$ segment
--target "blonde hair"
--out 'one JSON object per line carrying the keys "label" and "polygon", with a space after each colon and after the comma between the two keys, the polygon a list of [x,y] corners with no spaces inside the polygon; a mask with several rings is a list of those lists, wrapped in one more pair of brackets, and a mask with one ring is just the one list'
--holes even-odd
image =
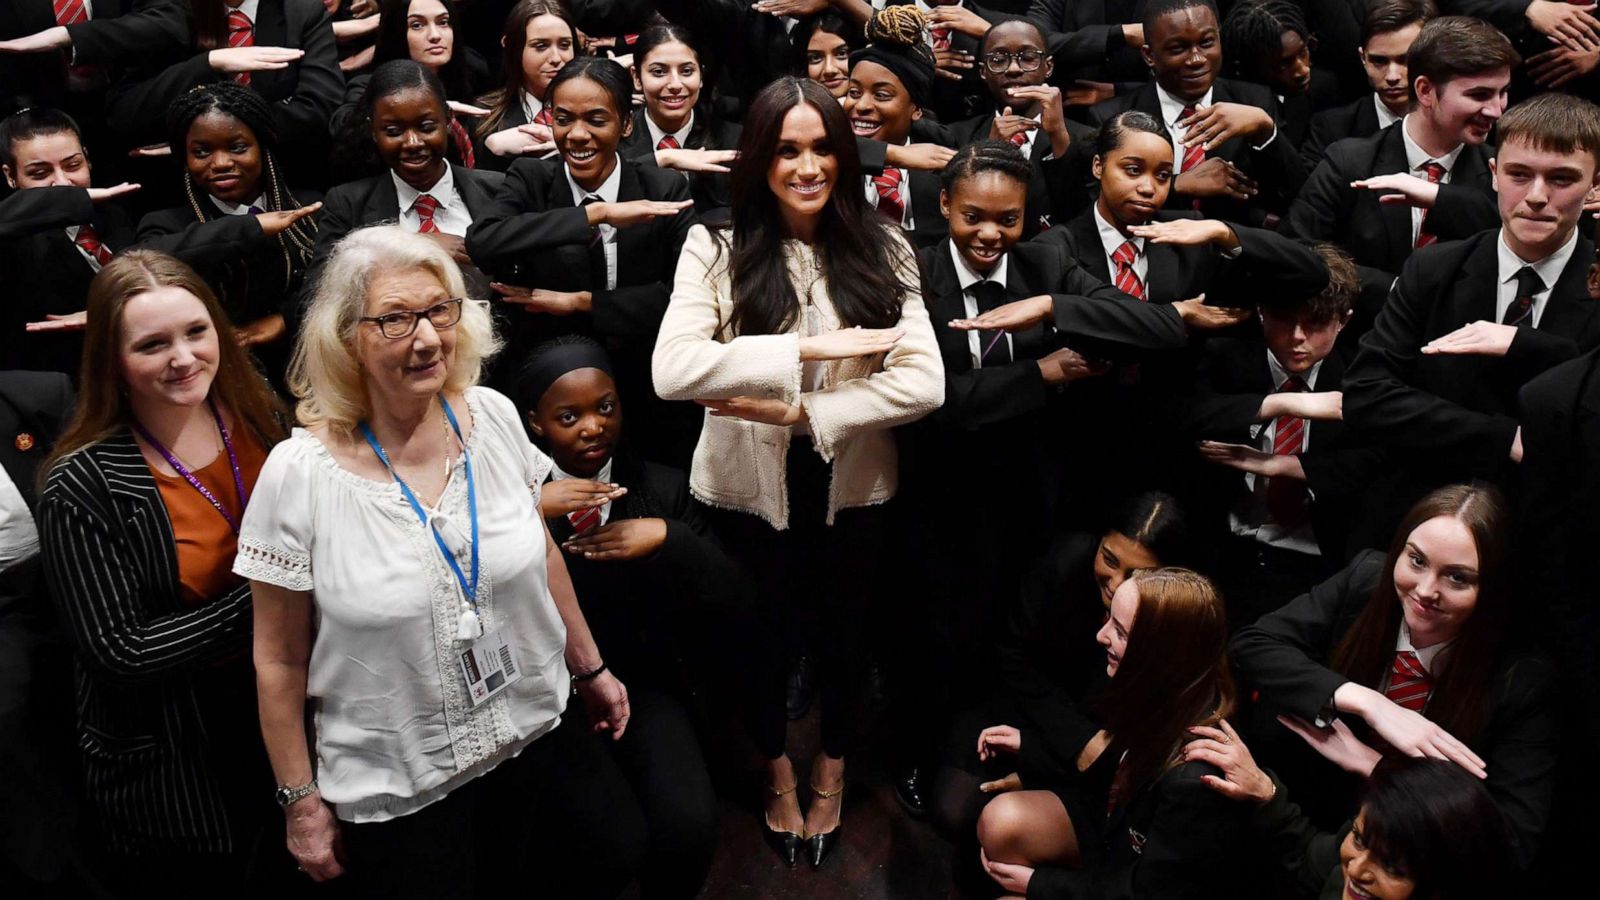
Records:
{"label": "blonde hair", "polygon": [[288,386],[298,401],[295,413],[305,427],[323,425],[345,435],[372,412],[366,383],[353,349],[357,330],[365,313],[372,281],[377,275],[420,268],[434,276],[453,298],[464,298],[461,320],[455,325],[455,356],[449,367],[445,390],[457,393],[479,382],[484,365],[501,348],[486,302],[468,297],[464,279],[454,260],[437,243],[394,224],[356,229],[336,244],[319,276],[288,371]]}

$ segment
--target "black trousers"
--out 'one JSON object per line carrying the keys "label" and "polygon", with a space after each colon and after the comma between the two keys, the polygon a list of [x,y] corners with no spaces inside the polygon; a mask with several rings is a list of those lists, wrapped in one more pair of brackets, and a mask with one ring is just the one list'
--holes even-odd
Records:
{"label": "black trousers", "polygon": [[712,525],[726,549],[741,566],[763,609],[767,627],[752,639],[764,644],[766,663],[751,677],[755,682],[746,726],[763,756],[773,760],[785,754],[787,720],[784,649],[786,633],[796,628],[809,631],[803,642],[813,655],[821,710],[821,740],[824,753],[836,758],[844,757],[857,736],[863,661],[863,628],[874,592],[875,569],[884,559],[886,520],[881,507],[864,507],[841,510],[830,527],[826,521],[832,467],[821,459],[808,438],[795,436],[787,456],[789,528],[780,532],[755,515],[727,510],[712,510]]}
{"label": "black trousers", "polygon": [[503,897],[509,884],[530,895],[567,898],[616,898],[635,877],[646,851],[647,825],[632,791],[613,757],[590,731],[580,707],[573,707],[554,731],[536,740],[515,757],[419,811],[384,822],[341,825],[347,860],[346,870],[359,897],[436,899],[440,898]]}

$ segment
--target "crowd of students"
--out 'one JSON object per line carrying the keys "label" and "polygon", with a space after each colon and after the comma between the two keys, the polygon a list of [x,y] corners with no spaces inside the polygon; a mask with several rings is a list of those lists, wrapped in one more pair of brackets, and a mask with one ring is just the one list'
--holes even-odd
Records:
{"label": "crowd of students", "polygon": [[[914,0],[16,0],[0,13],[0,571],[0,878],[10,896],[486,896],[519,884],[560,897],[700,896],[724,830],[760,830],[784,866],[822,868],[842,840],[860,753],[879,754],[901,807],[951,842],[953,895],[1055,898],[1190,896],[1456,898],[1539,894],[1580,870],[1600,735],[1600,618],[1592,585],[1600,525],[1600,234],[1600,20],[1585,3],[1442,0]],[[789,727],[816,702],[822,739],[813,760],[791,760]],[[747,822],[718,823],[719,792],[755,809]],[[742,755],[758,761],[763,784],[738,786]],[[713,746],[730,721],[744,746]]]}

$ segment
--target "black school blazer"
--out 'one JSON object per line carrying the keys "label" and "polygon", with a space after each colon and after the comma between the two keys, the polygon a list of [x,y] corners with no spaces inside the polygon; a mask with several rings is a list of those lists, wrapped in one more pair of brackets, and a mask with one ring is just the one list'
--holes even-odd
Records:
{"label": "black school blazer", "polygon": [[[729,173],[677,173],[688,181],[695,205],[694,209],[701,219],[714,218],[727,219],[731,205],[731,181]],[[685,149],[737,150],[741,132],[740,124],[720,120],[710,121],[698,108],[695,114],[695,122],[683,144]],[[647,112],[642,107],[634,111],[632,132],[619,145],[618,154],[640,164],[654,165],[654,147],[646,120]]]}
{"label": "black school blazer", "polygon": [[[1229,652],[1240,675],[1272,709],[1313,721],[1331,707],[1333,693],[1349,679],[1327,667],[1329,659],[1369,602],[1383,574],[1387,554],[1370,549],[1356,556],[1341,572],[1243,630],[1233,640]],[[1485,786],[1505,815],[1513,836],[1515,853],[1525,866],[1534,856],[1551,809],[1559,730],[1554,665],[1542,655],[1507,647],[1497,662],[1490,689],[1489,716],[1480,735],[1460,737],[1488,763]]]}
{"label": "black school blazer", "polygon": [[170,520],[156,482],[130,431],[124,430],[66,456],[51,469],[38,503],[37,514],[46,579],[77,652],[78,743],[82,752],[87,793],[99,815],[99,825],[114,850],[125,853],[179,849],[197,853],[224,853],[238,849],[240,840],[211,770],[231,748],[210,746],[197,689],[221,661],[250,651],[252,614],[248,582],[195,610],[181,604],[175,542]]}

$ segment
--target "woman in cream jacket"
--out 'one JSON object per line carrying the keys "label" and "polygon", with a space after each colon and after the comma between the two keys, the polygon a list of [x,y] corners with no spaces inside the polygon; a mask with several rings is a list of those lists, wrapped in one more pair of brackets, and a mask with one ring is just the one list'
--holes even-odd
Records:
{"label": "woman in cream jacket", "polygon": [[[770,608],[769,633],[755,639],[751,733],[770,764],[765,826],[779,854],[794,866],[803,842],[812,867],[819,867],[839,832],[846,749],[855,731],[852,712],[859,679],[861,625],[885,539],[882,506],[896,490],[897,455],[890,429],[930,413],[944,400],[942,364],[922,300],[914,253],[901,235],[865,201],[853,134],[837,102],[815,83],[787,77],[763,89],[748,110],[732,180],[732,225],[714,232],[698,226],[688,234],[653,357],[653,383],[664,400],[695,400],[709,409],[692,464],[691,491],[715,510],[714,524]],[[785,753],[784,665],[778,623],[795,618],[808,620],[821,697],[823,749],[810,770],[813,800],[805,817],[800,812],[795,771]]]}

